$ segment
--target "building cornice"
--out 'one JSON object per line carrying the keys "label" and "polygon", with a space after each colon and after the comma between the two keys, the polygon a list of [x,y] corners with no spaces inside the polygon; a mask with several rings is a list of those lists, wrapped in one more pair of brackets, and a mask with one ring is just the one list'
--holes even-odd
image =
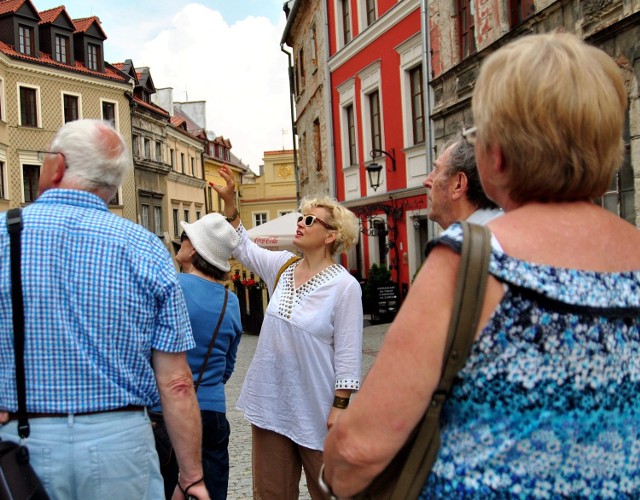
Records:
{"label": "building cornice", "polygon": [[421,195],[426,196],[427,191],[425,187],[421,186],[419,187],[415,187],[382,193],[371,196],[341,202],[341,204],[348,208],[353,207],[357,207],[388,202],[395,200],[399,200]]}
{"label": "building cornice", "polygon": [[43,77],[64,79],[68,81],[79,83],[86,83],[89,81],[93,83],[97,83],[105,87],[117,90],[133,90],[134,86],[132,82],[119,82],[112,79],[99,77],[97,75],[71,72],[25,61],[16,60],[11,58],[5,54],[0,52],[0,64],[4,65],[6,71],[29,73]]}

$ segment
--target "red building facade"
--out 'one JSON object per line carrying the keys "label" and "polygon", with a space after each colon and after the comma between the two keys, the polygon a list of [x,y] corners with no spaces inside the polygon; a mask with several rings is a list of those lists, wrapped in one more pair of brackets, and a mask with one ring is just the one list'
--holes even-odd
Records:
{"label": "red building facade", "polygon": [[389,266],[402,298],[421,263],[427,238],[426,191],[421,185],[428,171],[430,145],[427,108],[428,88],[425,82],[425,44],[421,15],[421,2],[414,0],[377,0],[328,0],[327,5],[332,129],[335,160],[336,197],[359,216],[362,234],[358,247],[348,255],[348,266],[366,276],[373,264]]}

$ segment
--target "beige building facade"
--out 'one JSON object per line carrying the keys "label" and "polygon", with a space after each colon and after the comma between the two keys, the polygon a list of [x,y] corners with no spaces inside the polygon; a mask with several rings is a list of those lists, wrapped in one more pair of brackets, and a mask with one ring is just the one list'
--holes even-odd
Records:
{"label": "beige building facade", "polygon": [[[131,117],[126,93],[132,93],[133,84],[102,61],[93,61],[90,69],[89,62],[81,60],[82,54],[76,55],[74,65],[70,59],[59,61],[60,55],[46,53],[41,48],[49,38],[64,39],[70,44],[76,43],[79,50],[88,46],[82,42],[89,40],[96,46],[102,43],[99,21],[94,18],[80,22],[72,21],[63,7],[39,13],[33,7],[31,2],[13,2],[13,10],[0,14],[0,133],[0,211],[34,202],[38,192],[38,181],[41,167],[37,152],[47,150],[57,130],[67,121],[83,118],[108,119],[123,136],[131,149]],[[115,213],[131,220],[136,220],[135,189],[133,170],[126,178],[123,185],[109,207]],[[15,23],[31,34],[30,44],[11,43],[11,28]]]}
{"label": "beige building facade", "polygon": [[293,150],[264,151],[263,164],[260,170],[260,175],[249,175],[251,182],[243,183],[239,186],[240,202],[239,206],[242,216],[243,224],[247,230],[267,222],[287,213],[297,210],[296,185],[294,171]]}

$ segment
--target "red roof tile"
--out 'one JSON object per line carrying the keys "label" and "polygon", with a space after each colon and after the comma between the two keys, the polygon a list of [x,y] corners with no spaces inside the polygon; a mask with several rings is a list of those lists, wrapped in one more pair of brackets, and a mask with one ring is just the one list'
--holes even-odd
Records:
{"label": "red roof tile", "polygon": [[171,125],[175,126],[176,127],[181,127],[182,124],[186,122],[186,121],[184,118],[173,115],[170,120]]}
{"label": "red roof tile", "polygon": [[0,15],[8,13],[15,13],[18,8],[22,6],[22,4],[27,0],[4,0],[0,2]]}
{"label": "red roof tile", "polygon": [[47,10],[39,12],[40,17],[41,19],[40,24],[50,23],[56,20],[61,13],[65,11],[65,7],[66,6],[63,5]]}
{"label": "red roof tile", "polygon": [[134,97],[134,101],[136,104],[168,117],[169,115],[168,111],[167,111],[163,108],[153,103],[148,103],[139,98],[135,96]]}
{"label": "red roof tile", "polygon": [[30,56],[17,52],[13,47],[0,41],[0,51],[12,58],[16,59],[20,59],[31,62],[85,74],[105,78],[122,82],[126,82],[128,79],[116,72],[106,67],[104,73],[94,71],[89,69],[78,61],[72,66],[55,61],[50,55],[44,52],[40,52],[40,57],[38,58]]}
{"label": "red roof tile", "polygon": [[102,29],[100,21],[97,16],[92,16],[87,18],[73,19],[72,21],[76,29],[75,33],[83,33],[87,31],[94,23],[97,23],[98,28],[106,38],[106,35]]}

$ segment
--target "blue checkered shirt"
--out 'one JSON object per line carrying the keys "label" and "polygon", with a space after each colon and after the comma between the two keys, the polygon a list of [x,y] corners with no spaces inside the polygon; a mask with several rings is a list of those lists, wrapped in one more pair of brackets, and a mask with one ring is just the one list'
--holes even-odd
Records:
{"label": "blue checkered shirt", "polygon": [[[105,203],[95,195],[77,190],[51,189],[42,194],[37,201],[23,210],[22,255],[22,275],[25,310],[25,356],[28,412],[73,413],[108,410],[130,405],[154,406],[160,401],[150,360],[152,349],[170,352],[182,352],[195,347],[185,303],[170,256],[157,237],[142,227],[109,212]],[[6,213],[0,213],[0,409],[17,411],[13,339],[9,239],[6,227]]]}

